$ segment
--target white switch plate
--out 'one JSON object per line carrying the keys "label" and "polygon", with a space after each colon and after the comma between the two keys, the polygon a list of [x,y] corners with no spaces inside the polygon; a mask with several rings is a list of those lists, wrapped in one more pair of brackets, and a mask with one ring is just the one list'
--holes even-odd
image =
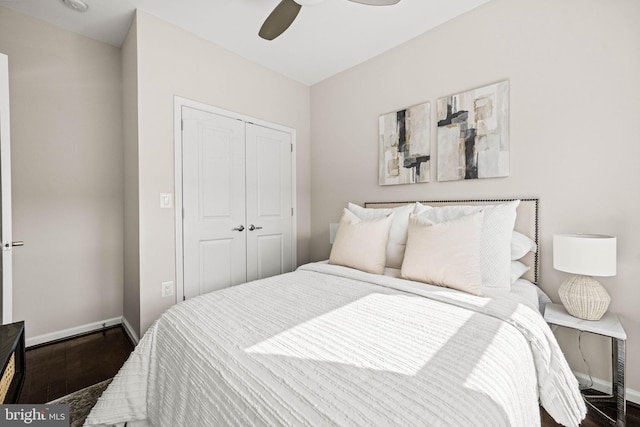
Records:
{"label": "white switch plate", "polygon": [[172,208],[173,206],[173,197],[172,193],[160,193],[160,207],[163,208]]}
{"label": "white switch plate", "polygon": [[172,281],[167,281],[169,282],[163,282],[162,285],[162,297],[168,297],[174,294],[174,285]]}

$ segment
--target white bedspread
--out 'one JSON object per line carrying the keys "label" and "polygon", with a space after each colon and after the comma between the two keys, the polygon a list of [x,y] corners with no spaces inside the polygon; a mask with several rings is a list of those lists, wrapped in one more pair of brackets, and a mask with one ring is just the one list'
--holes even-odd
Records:
{"label": "white bedspread", "polygon": [[114,425],[197,426],[540,426],[538,399],[555,420],[567,426],[576,426],[587,413],[575,380],[554,337],[539,313],[514,296],[479,297],[390,277],[373,275],[346,268],[319,263],[302,266],[295,272],[222,290],[183,302],[168,310],[148,331],[89,415],[85,425],[94,426]]}

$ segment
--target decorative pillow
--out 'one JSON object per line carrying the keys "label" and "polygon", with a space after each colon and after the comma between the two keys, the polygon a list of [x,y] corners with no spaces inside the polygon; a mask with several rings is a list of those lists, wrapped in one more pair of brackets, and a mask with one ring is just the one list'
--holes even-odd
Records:
{"label": "decorative pillow", "polygon": [[403,278],[451,288],[477,295],[481,295],[482,278],[480,264],[480,247],[483,218],[483,211],[457,219],[434,224],[428,220],[422,219],[412,214],[409,220],[408,238],[401,273]]}
{"label": "decorative pillow", "polygon": [[513,231],[512,235],[511,246],[511,260],[518,260],[525,256],[527,253],[531,252],[536,253],[537,249],[537,246],[535,242],[527,236],[516,231]]}
{"label": "decorative pillow", "polygon": [[378,219],[364,221],[345,208],[343,212],[329,258],[329,264],[341,265],[368,272],[378,274],[383,274],[385,266],[386,250],[389,233],[394,217],[394,213]]}
{"label": "decorative pillow", "polygon": [[426,205],[419,205],[416,209],[422,212],[417,215],[434,223],[446,222],[478,212],[484,212],[480,246],[480,261],[483,287],[511,290],[510,272],[511,252],[511,240],[516,218],[516,209],[520,202],[518,199],[504,204],[471,206],[467,205],[455,205],[436,207],[427,210],[421,211],[421,207]]}
{"label": "decorative pillow", "polygon": [[530,270],[530,267],[526,265],[519,261],[511,261],[511,284],[512,284],[517,280],[523,276],[526,272]]}
{"label": "decorative pillow", "polygon": [[370,220],[382,218],[394,212],[394,218],[389,235],[387,245],[385,266],[393,268],[399,268],[401,267],[407,239],[407,235],[409,215],[414,211],[415,203],[393,208],[379,208],[365,208],[349,202],[347,209],[363,220]]}

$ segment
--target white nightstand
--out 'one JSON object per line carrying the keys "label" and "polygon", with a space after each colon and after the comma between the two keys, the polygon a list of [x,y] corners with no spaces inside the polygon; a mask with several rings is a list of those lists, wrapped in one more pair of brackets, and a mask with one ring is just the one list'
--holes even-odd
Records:
{"label": "white nightstand", "polygon": [[[598,321],[589,321],[570,316],[562,305],[550,303],[546,305],[544,317],[547,323],[605,336],[612,339],[612,395],[584,395],[586,403],[592,408],[604,416],[615,425],[621,427],[625,426],[626,422],[625,387],[624,379],[625,371],[625,355],[626,333],[617,316],[607,313]],[[592,403],[597,402],[615,402],[617,407],[616,420],[611,419]]]}

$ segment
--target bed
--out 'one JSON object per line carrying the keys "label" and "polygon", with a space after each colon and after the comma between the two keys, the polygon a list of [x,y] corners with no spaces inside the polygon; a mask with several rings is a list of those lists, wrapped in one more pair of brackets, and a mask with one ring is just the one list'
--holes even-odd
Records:
{"label": "bed", "polygon": [[[382,272],[372,273],[331,261],[340,246],[337,238],[329,261],[305,264],[294,272],[224,289],[179,303],[163,314],[147,331],[136,348],[87,418],[87,426],[368,426],[540,426],[540,403],[559,424],[576,427],[587,413],[577,383],[553,335],[539,311],[545,296],[536,286],[539,271],[537,250],[528,250],[516,260],[526,267],[509,277],[509,289],[485,287],[475,293],[406,279],[411,270],[407,260],[422,243],[417,233],[463,230],[462,240],[483,243],[468,230],[485,233],[491,208],[510,204],[518,215],[510,229],[510,264],[516,231],[537,244],[538,199],[374,204],[351,208],[362,216],[363,227],[377,221],[387,226],[386,255],[394,253],[392,239],[402,235],[388,221],[404,221],[403,211],[411,222],[408,234],[404,232],[404,260],[385,258]],[[451,221],[431,222],[424,227],[418,223],[425,209],[445,208],[428,213],[432,218],[448,211],[453,204],[473,213]],[[350,228],[341,221],[340,235],[344,237]],[[362,253],[376,246],[369,243]],[[443,270],[445,282],[451,275]],[[376,234],[367,229],[367,238]],[[491,236],[501,234],[491,228]]]}

